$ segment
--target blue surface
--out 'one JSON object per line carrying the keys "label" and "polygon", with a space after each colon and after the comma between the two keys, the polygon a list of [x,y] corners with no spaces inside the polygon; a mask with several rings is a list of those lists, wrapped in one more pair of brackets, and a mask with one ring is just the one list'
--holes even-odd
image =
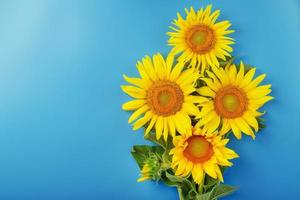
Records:
{"label": "blue surface", "polygon": [[240,190],[228,199],[250,200],[257,199],[288,200],[299,199],[300,171],[300,134],[299,121],[300,117],[299,86],[300,65],[298,60],[300,49],[300,0],[239,0],[207,1],[191,0],[187,1],[157,0],[109,0],[91,1],[30,0],[26,1],[0,1],[0,8],[0,157],[0,200],[25,199],[87,200],[92,199],[148,199],[165,200],[177,199],[177,193],[175,189],[151,182],[137,183],[138,167],[129,153],[131,145],[144,143],[141,130],[134,132],[127,123],[129,114],[121,110],[121,104],[129,99],[118,86],[125,83],[122,79],[122,74],[136,75],[135,62],[146,54],[152,54],[158,51],[166,54],[170,48],[166,46],[168,26],[178,11],[190,6],[198,8],[209,3],[222,10],[221,19],[230,19],[236,32],[234,36],[237,42],[234,48],[234,55],[258,67],[258,72],[268,74],[266,82],[272,83],[275,99],[264,108],[268,111],[266,118],[268,127],[258,135],[256,142],[246,138],[239,142],[234,139],[230,144],[241,156],[225,174],[225,183],[240,186]]}

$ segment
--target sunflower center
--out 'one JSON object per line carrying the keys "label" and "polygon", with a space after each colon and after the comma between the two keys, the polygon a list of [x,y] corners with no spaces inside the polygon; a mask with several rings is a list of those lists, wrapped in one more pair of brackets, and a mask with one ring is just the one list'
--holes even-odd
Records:
{"label": "sunflower center", "polygon": [[189,160],[195,163],[202,163],[210,159],[213,155],[213,149],[212,145],[205,137],[196,135],[192,135],[194,136],[189,137],[187,141],[188,145],[187,146],[183,152],[184,156]]}
{"label": "sunflower center", "polygon": [[228,86],[223,88],[222,88],[217,92],[214,103],[216,112],[221,116],[227,118],[232,118],[241,117],[246,109],[247,107],[247,98],[244,92],[240,88],[233,86]]}
{"label": "sunflower center", "polygon": [[159,115],[166,116],[173,115],[178,112],[181,108],[183,103],[184,97],[183,93],[179,86],[175,83],[170,81],[158,81],[151,86],[147,93],[147,102],[150,107],[151,107],[152,111]]}
{"label": "sunflower center", "polygon": [[202,54],[207,52],[211,50],[214,47],[215,43],[215,35],[213,30],[209,27],[205,25],[196,25],[192,27],[186,32],[186,39],[187,45],[191,48],[193,52]]}

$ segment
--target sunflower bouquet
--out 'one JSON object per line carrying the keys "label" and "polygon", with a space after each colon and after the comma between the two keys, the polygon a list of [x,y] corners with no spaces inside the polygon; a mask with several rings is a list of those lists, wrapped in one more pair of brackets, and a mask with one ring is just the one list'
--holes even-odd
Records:
{"label": "sunflower bouquet", "polygon": [[137,62],[137,68],[141,77],[135,78],[124,75],[124,79],[130,84],[121,86],[122,90],[134,99],[122,105],[123,110],[133,112],[127,122],[133,125],[134,130],[144,128],[144,138],[154,145],[134,145],[131,152],[140,168],[140,175],[139,182],[148,180],[161,181],[170,186],[177,187],[180,200],[216,200],[233,192],[235,187],[223,184],[223,171],[232,166],[231,160],[239,157],[235,151],[227,147],[228,142],[232,139],[232,133],[237,139],[241,139],[243,134],[250,136],[254,139],[256,133],[263,127],[261,116],[265,113],[259,110],[264,104],[274,98],[269,95],[271,91],[271,85],[260,85],[266,75],[255,75],[255,68],[242,63],[236,64],[231,54],[234,41],[229,35],[235,31],[229,29],[232,24],[228,21],[217,21],[221,10],[212,11],[212,6],[210,5],[196,11],[192,8],[185,10],[187,16],[183,17],[179,14],[170,27],[172,31],[167,33],[170,37],[168,43],[173,47],[166,57],[159,53],[152,56],[145,56],[142,60]]}

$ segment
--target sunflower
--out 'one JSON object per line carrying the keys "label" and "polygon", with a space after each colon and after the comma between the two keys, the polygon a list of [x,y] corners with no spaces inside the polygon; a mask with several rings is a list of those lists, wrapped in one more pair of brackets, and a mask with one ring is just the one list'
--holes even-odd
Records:
{"label": "sunflower", "polygon": [[185,63],[189,63],[189,66],[201,69],[201,73],[210,66],[215,66],[219,67],[219,63],[218,58],[226,60],[225,56],[230,56],[229,53],[233,51],[232,47],[229,45],[234,44],[234,40],[226,35],[235,32],[227,29],[232,25],[229,21],[225,21],[217,22],[216,21],[220,14],[220,10],[217,10],[212,13],[211,12],[212,5],[210,5],[205,8],[206,9],[202,8],[196,12],[191,6],[190,10],[186,9],[185,10],[187,16],[184,20],[178,12],[177,14],[178,20],[175,19],[173,23],[174,26],[169,27],[175,32],[170,32],[166,33],[171,37],[168,41],[169,45],[173,47],[173,51],[177,54],[182,52],[178,59],[180,63],[181,62]]}
{"label": "sunflower", "polygon": [[166,60],[158,53],[151,58],[147,56],[137,63],[137,68],[140,74],[141,78],[130,78],[124,75],[125,80],[132,85],[121,86],[123,92],[136,99],[123,104],[122,108],[127,111],[135,111],[129,118],[128,123],[133,123],[133,129],[136,130],[146,125],[145,135],[147,135],[154,127],[156,131],[156,138],[160,139],[162,135],[166,141],[169,134],[174,136],[177,130],[180,133],[185,133],[190,130],[191,124],[191,120],[189,116],[194,116],[199,114],[199,110],[195,104],[196,103],[200,103],[206,100],[205,98],[191,95],[195,90],[194,83],[198,76],[194,70],[190,69],[184,70],[184,65],[181,63],[177,63],[173,68],[174,54],[170,53]]}
{"label": "sunflower", "polygon": [[157,180],[160,178],[161,174],[161,162],[156,154],[153,153],[149,155],[149,156],[145,161],[143,166],[140,172],[140,178],[138,178],[137,182],[142,182],[148,180]]}
{"label": "sunflower", "polygon": [[208,101],[202,104],[202,108],[199,117],[202,118],[197,125],[200,126],[204,125],[207,129],[214,130],[221,125],[221,133],[225,134],[231,129],[236,138],[241,139],[243,133],[252,136],[253,140],[255,137],[254,131],[257,132],[259,128],[257,117],[258,117],[264,114],[257,110],[274,97],[268,96],[271,91],[271,84],[258,86],[264,79],[266,75],[264,73],[253,80],[255,74],[256,68],[252,68],[246,72],[245,71],[244,65],[241,61],[239,71],[234,64],[227,65],[225,69],[221,68],[212,68],[212,71],[207,71],[208,78],[200,78],[208,85],[198,89],[199,94],[206,97]]}
{"label": "sunflower", "polygon": [[151,180],[150,169],[149,165],[147,164],[145,164],[141,170],[141,177],[136,181],[141,182],[148,180]]}
{"label": "sunflower", "polygon": [[189,134],[177,136],[173,140],[174,148],[170,152],[171,155],[173,155],[172,160],[172,167],[175,171],[175,176],[187,176],[191,173],[193,178],[196,183],[200,184],[206,174],[215,179],[217,179],[223,182],[223,177],[219,166],[232,166],[232,163],[228,160],[239,157],[233,150],[226,147],[226,145],[229,141],[229,139],[223,139],[217,132],[213,132],[209,133],[202,129],[195,128],[190,136]]}

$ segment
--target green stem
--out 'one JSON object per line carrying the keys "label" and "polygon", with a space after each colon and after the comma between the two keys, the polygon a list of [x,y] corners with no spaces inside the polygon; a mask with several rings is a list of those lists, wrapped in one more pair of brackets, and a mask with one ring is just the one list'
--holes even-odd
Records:
{"label": "green stem", "polygon": [[183,196],[181,187],[179,186],[177,186],[178,193],[179,197],[179,200],[184,200],[184,196]]}
{"label": "green stem", "polygon": [[199,185],[198,190],[199,194],[202,194],[203,190],[204,183],[205,177],[204,177]]}

